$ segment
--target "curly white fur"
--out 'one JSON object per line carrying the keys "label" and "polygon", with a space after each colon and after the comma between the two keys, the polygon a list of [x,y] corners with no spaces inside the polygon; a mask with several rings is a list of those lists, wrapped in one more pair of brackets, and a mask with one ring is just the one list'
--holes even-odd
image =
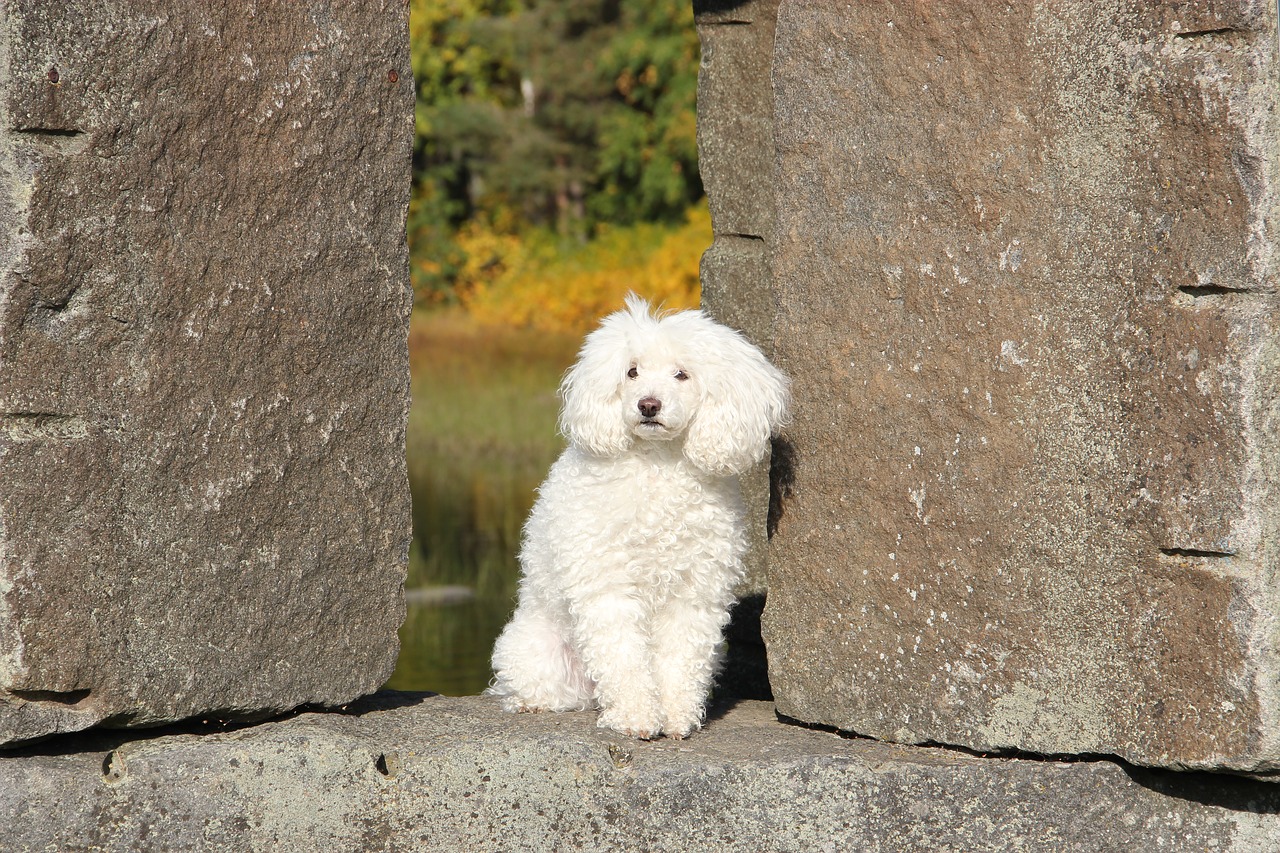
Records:
{"label": "curly white fur", "polygon": [[553,466],[525,527],[518,607],[493,648],[495,679],[489,691],[510,711],[601,709],[598,724],[637,737],[686,736],[702,724],[707,694],[719,661],[719,650],[746,544],[743,509],[737,475],[764,457],[771,436],[787,417],[788,379],[742,336],[694,311],[655,316],[647,303],[632,294],[624,310],[608,316],[587,340],[563,382],[561,428],[571,444]]}

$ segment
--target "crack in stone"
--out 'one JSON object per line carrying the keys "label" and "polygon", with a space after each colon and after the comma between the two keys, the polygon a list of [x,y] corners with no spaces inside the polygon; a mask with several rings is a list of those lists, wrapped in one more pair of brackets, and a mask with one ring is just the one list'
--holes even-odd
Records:
{"label": "crack in stone", "polygon": [[79,415],[48,412],[0,412],[0,436],[19,442],[42,440],[73,440],[87,438],[89,434],[88,423]]}
{"label": "crack in stone", "polygon": [[65,155],[77,154],[85,150],[89,145],[92,138],[86,131],[74,128],[38,127],[13,127],[10,131],[30,140],[29,144],[39,149],[52,150]]}
{"label": "crack in stone", "polygon": [[1189,558],[1208,558],[1213,559],[1228,558],[1236,556],[1235,552],[1184,548],[1160,548],[1161,554],[1168,557]]}
{"label": "crack in stone", "polygon": [[37,690],[25,690],[13,689],[8,691],[12,696],[28,702],[49,703],[70,706],[78,705],[90,697],[92,690],[86,689],[67,691]]}
{"label": "crack in stone", "polygon": [[1221,27],[1198,30],[1191,30],[1181,31],[1173,33],[1174,38],[1181,39],[1195,39],[1219,36],[1226,36],[1239,34],[1247,32],[1239,28],[1231,27]]}
{"label": "crack in stone", "polygon": [[76,137],[84,135],[85,131],[79,129],[35,127],[16,127],[11,130],[17,133],[45,136],[62,137]]}
{"label": "crack in stone", "polygon": [[1256,291],[1250,288],[1236,287],[1214,284],[1188,285],[1178,287],[1179,291],[1195,298],[1251,293]]}

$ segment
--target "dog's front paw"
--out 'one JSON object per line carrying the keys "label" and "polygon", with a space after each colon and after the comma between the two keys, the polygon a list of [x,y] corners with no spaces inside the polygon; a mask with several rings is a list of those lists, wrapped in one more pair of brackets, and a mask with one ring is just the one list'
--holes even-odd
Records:
{"label": "dog's front paw", "polygon": [[701,705],[691,706],[687,704],[683,704],[676,708],[668,707],[665,714],[664,731],[668,737],[679,739],[687,738],[691,733],[702,727],[703,715]]}
{"label": "dog's front paw", "polygon": [[597,723],[598,727],[611,729],[622,734],[640,739],[647,740],[658,737],[662,732],[662,725],[656,714],[631,714],[623,712],[616,708],[605,709],[599,716]]}
{"label": "dog's front paw", "polygon": [[688,737],[691,733],[702,728],[704,717],[704,698],[689,691],[682,691],[678,694],[664,696],[663,707],[664,732],[669,737],[681,739]]}
{"label": "dog's front paw", "polygon": [[668,720],[664,727],[664,731],[667,737],[678,739],[685,739],[693,732],[699,730],[702,726],[700,718],[689,718],[691,719]]}

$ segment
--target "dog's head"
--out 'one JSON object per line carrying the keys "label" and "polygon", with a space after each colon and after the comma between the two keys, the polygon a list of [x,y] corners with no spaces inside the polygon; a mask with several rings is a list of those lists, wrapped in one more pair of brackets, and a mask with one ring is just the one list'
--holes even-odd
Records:
{"label": "dog's head", "polygon": [[770,437],[786,419],[789,399],[787,379],[745,337],[693,310],[656,316],[645,301],[631,294],[624,309],[605,318],[598,329],[588,336],[574,366],[567,373],[560,389],[564,402],[560,428],[573,444],[595,455],[614,456],[628,452],[637,441],[680,441],[686,458],[705,471],[720,474],[739,473],[764,457]]}

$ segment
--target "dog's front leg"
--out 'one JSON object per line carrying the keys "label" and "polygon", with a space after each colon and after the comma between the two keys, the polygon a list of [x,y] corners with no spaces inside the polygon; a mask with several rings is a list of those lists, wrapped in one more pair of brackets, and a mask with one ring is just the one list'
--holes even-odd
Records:
{"label": "dog's front leg", "polygon": [[727,620],[727,611],[723,608],[677,599],[669,603],[658,615],[655,621],[654,641],[655,673],[664,719],[664,731],[669,737],[683,738],[702,726],[708,692],[718,668],[723,626]]}
{"label": "dog's front leg", "polygon": [[581,602],[577,608],[576,639],[578,648],[589,675],[596,682],[596,697],[601,709],[597,724],[627,735],[646,739],[658,736],[662,730],[660,710],[645,626],[648,615],[638,597],[622,594],[600,594]]}

